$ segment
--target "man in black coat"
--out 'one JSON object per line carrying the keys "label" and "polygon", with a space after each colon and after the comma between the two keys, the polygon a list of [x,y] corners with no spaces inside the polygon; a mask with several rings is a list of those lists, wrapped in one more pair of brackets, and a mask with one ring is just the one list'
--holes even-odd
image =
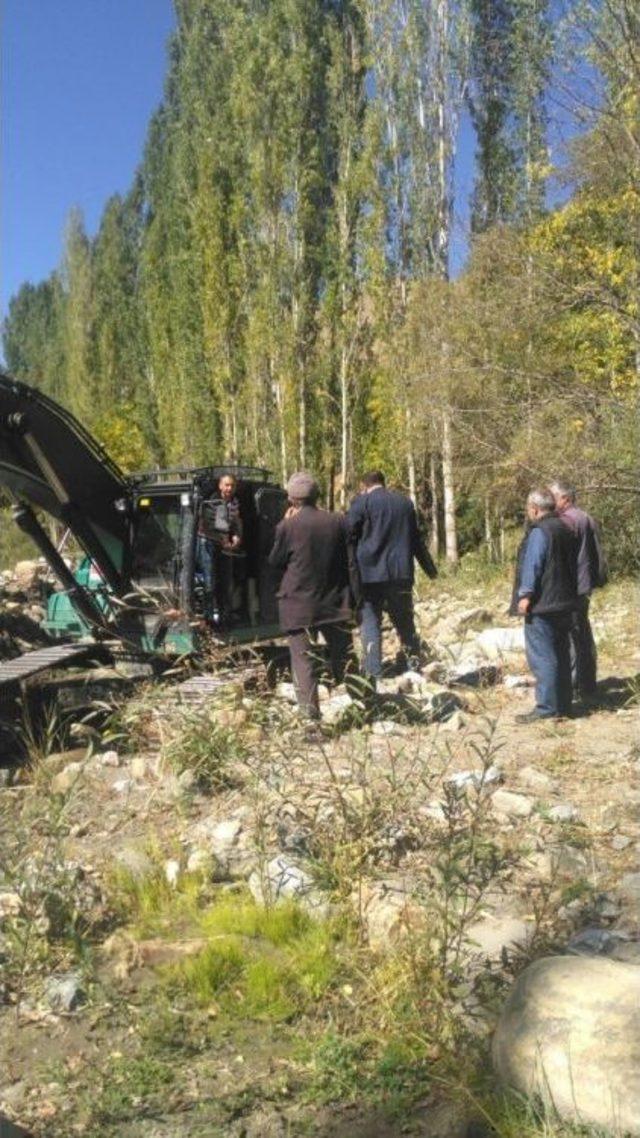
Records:
{"label": "man in black coat", "polygon": [[529,712],[515,717],[518,722],[528,723],[540,719],[555,718],[570,715],[572,695],[569,637],[573,618],[578,602],[577,579],[578,542],[571,529],[562,522],[555,511],[555,499],[550,489],[540,488],[530,491],[526,505],[528,527],[518,552],[515,582],[510,612],[525,617],[525,648],[528,662],[536,680],[536,706]]}
{"label": "man in black coat", "polygon": [[328,646],[332,672],[337,683],[343,679],[352,646],[350,626],[352,607],[346,525],[343,517],[317,509],[318,485],[308,472],[298,472],[289,479],[287,490],[290,505],[284,518],[277,527],[269,563],[280,577],[278,592],[279,617],[281,628],[288,636],[294,685],[301,712],[311,720],[320,719],[316,665],[318,657],[316,635],[320,630]]}
{"label": "man in black coat", "polygon": [[364,475],[361,481],[361,492],[351,505],[347,518],[351,540],[355,541],[357,561],[362,587],[361,632],[363,648],[363,671],[374,683],[382,669],[382,647],[381,626],[384,609],[388,612],[410,664],[420,657],[420,641],[415,626],[413,604],[414,558],[430,578],[437,577],[437,569],[425,546],[419,531],[415,509],[411,501],[403,495],[386,489],[384,475],[378,470]]}

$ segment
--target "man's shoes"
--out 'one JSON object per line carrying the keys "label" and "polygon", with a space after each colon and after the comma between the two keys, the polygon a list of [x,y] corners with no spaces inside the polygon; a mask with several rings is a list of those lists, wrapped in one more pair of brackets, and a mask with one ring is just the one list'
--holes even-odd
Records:
{"label": "man's shoes", "polygon": [[514,722],[521,724],[528,724],[542,720],[557,719],[562,717],[551,714],[540,713],[537,709],[532,709],[531,712],[516,714],[514,718]]}

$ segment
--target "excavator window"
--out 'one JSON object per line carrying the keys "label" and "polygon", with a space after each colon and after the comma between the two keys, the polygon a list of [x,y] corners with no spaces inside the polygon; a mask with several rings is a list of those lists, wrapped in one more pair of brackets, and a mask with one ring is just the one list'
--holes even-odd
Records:
{"label": "excavator window", "polygon": [[132,554],[132,582],[140,587],[161,588],[170,593],[174,588],[181,520],[180,496],[163,496],[139,498],[135,515],[135,524]]}

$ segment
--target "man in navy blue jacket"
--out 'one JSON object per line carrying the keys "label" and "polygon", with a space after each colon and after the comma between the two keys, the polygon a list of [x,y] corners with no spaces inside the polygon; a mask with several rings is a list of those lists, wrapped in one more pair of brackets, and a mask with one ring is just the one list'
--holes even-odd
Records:
{"label": "man in navy blue jacket", "polygon": [[518,552],[515,582],[510,612],[525,617],[525,648],[528,662],[536,680],[536,706],[529,712],[515,717],[516,721],[526,723],[541,719],[562,717],[570,714],[572,695],[569,637],[573,616],[578,603],[577,580],[578,543],[573,533],[556,515],[554,496],[548,488],[531,490],[526,503],[528,527]]}
{"label": "man in navy blue jacket", "polygon": [[382,668],[381,624],[383,612],[387,611],[398,634],[404,651],[410,662],[419,656],[420,642],[415,626],[413,608],[414,558],[430,578],[437,577],[437,569],[424,544],[419,531],[415,509],[411,501],[401,494],[386,489],[384,475],[378,470],[364,475],[361,481],[361,493],[352,504],[347,517],[347,522],[351,538],[356,544],[356,554],[362,588],[361,631],[364,673],[373,681],[380,675]]}

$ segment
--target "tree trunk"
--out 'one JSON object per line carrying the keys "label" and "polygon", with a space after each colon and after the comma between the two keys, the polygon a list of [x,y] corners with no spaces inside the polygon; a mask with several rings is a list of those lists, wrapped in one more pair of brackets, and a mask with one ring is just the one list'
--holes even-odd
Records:
{"label": "tree trunk", "polygon": [[450,409],[446,408],[443,412],[443,433],[442,466],[444,501],[444,516],[446,559],[452,564],[458,564],[458,553],[455,508],[455,496],[453,474],[453,457],[451,433],[451,418]]}
{"label": "tree trunk", "polygon": [[429,481],[431,497],[431,523],[430,552],[435,560],[439,555],[440,542],[439,529],[439,502],[437,480],[437,475],[435,454],[432,450],[430,457],[430,464]]}

